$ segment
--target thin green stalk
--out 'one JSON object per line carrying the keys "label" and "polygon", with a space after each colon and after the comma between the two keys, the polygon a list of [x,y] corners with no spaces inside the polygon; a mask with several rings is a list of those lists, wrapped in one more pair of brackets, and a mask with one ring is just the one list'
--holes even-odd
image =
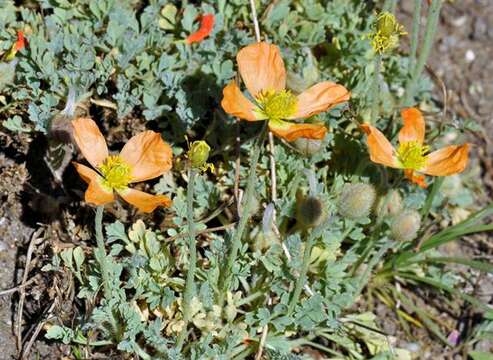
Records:
{"label": "thin green stalk", "polygon": [[190,308],[192,299],[195,291],[195,285],[194,281],[197,257],[196,250],[195,228],[193,207],[194,193],[194,186],[196,174],[196,170],[192,168],[189,172],[189,179],[187,189],[187,215],[188,229],[189,265],[186,280],[185,289],[183,297],[183,313],[184,327],[179,336],[177,342],[177,348],[181,349],[184,341],[188,332],[188,327],[191,317],[191,312]]}
{"label": "thin green stalk", "polygon": [[104,293],[106,299],[111,299],[112,295],[111,296],[110,278],[107,265],[105,246],[103,233],[102,226],[102,220],[103,216],[104,208],[103,206],[98,206],[96,211],[95,222],[96,239],[97,243],[97,248],[94,252],[95,259],[99,262],[100,268],[103,284]]}
{"label": "thin green stalk", "polygon": [[376,55],[374,62],[374,68],[375,66],[373,78],[371,86],[372,101],[371,108],[371,124],[375,124],[377,121],[379,113],[380,93],[380,76],[382,57],[381,53]]}
{"label": "thin green stalk", "polygon": [[384,5],[383,3],[382,11],[387,11],[392,12],[392,9],[395,8],[396,2],[396,0],[385,0]]}
{"label": "thin green stalk", "polygon": [[420,29],[421,25],[421,8],[422,0],[414,0],[414,8],[412,28],[411,41],[410,49],[409,64],[408,70],[411,75],[414,71],[416,64],[417,45],[418,45]]}
{"label": "thin green stalk", "polygon": [[422,219],[425,219],[428,215],[431,208],[434,200],[445,178],[443,177],[435,177],[434,180],[432,187],[431,192],[429,193],[424,206],[421,210],[421,215]]}
{"label": "thin green stalk", "polygon": [[296,282],[294,291],[289,303],[288,308],[288,316],[293,312],[294,308],[298,302],[303,288],[305,284],[309,265],[312,248],[316,238],[315,234],[313,230],[309,230],[308,238],[305,244],[305,248],[304,250],[302,266],[298,277]]}
{"label": "thin green stalk", "polygon": [[236,230],[233,237],[230,251],[228,255],[227,262],[220,275],[219,283],[220,289],[218,296],[218,302],[221,307],[224,303],[224,300],[227,292],[229,291],[232,279],[232,269],[235,262],[242,243],[242,237],[251,214],[251,208],[253,203],[254,191],[256,179],[256,169],[265,137],[268,122],[266,121],[253,146],[253,151],[250,162],[250,172],[248,178],[244,197],[242,201],[244,205],[242,209],[242,213]]}
{"label": "thin green stalk", "polygon": [[382,245],[382,246],[379,250],[368,263],[367,267],[361,277],[353,298],[356,299],[362,291],[367,284],[369,280],[371,273],[376,265],[378,264],[385,254],[389,248],[390,248],[394,245],[394,241],[388,241]]}
{"label": "thin green stalk", "polygon": [[429,10],[424,37],[423,44],[415,67],[410,79],[409,80],[406,87],[404,100],[403,102],[404,106],[412,106],[414,95],[418,81],[425,67],[426,62],[429,56],[436,32],[438,24],[441,5],[442,5],[442,0],[432,0]]}

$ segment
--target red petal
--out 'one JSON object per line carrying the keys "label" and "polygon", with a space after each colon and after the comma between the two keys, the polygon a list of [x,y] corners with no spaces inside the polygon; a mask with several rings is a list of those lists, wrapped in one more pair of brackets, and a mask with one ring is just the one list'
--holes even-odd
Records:
{"label": "red petal", "polygon": [[18,38],[15,45],[15,49],[18,51],[24,48],[26,44],[26,39],[25,39],[23,31],[19,31],[21,30],[17,31],[17,38]]}
{"label": "red petal", "polygon": [[200,22],[200,27],[197,32],[196,32],[192,34],[187,37],[186,41],[189,45],[195,42],[199,42],[206,38],[212,31],[214,26],[215,18],[213,14],[206,14],[200,16],[201,24]]}

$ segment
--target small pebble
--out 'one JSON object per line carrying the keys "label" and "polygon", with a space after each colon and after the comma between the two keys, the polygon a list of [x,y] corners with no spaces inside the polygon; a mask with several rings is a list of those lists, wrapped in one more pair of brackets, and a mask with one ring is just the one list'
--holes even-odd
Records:
{"label": "small pebble", "polygon": [[475,60],[476,56],[474,52],[470,49],[468,50],[467,50],[465,54],[465,58],[468,63],[472,63]]}

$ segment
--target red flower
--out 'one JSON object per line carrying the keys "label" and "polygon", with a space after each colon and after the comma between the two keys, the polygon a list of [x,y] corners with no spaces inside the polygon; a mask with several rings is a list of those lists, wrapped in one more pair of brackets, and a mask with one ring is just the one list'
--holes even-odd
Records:
{"label": "red flower", "polygon": [[215,18],[213,14],[205,14],[200,16],[201,23],[200,24],[200,28],[194,33],[193,33],[187,37],[186,41],[189,45],[195,42],[200,42],[208,36],[212,31],[214,26]]}

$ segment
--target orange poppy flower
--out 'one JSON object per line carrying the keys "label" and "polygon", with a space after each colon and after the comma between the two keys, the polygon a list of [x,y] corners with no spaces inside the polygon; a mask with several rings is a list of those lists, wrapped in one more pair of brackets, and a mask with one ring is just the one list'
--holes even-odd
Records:
{"label": "orange poppy flower", "polygon": [[200,42],[206,38],[212,31],[214,26],[215,20],[215,18],[213,14],[206,14],[200,16],[200,28],[194,33],[193,33],[186,38],[186,43],[191,44],[195,42]]}
{"label": "orange poppy flower", "polygon": [[327,131],[326,127],[322,124],[296,123],[291,120],[307,118],[327,110],[340,103],[349,100],[350,92],[342,86],[328,81],[321,82],[313,86],[296,96],[291,91],[286,89],[286,70],[278,47],[264,42],[260,42],[247,46],[239,51],[237,57],[239,72],[249,93],[255,101],[250,101],[242,92],[234,80],[224,88],[223,93],[222,107],[229,114],[248,121],[267,120],[269,128],[274,134],[288,141],[293,141],[301,137],[312,139],[323,139]]}
{"label": "orange poppy flower", "polygon": [[368,124],[360,125],[367,135],[371,161],[390,167],[395,168],[404,169],[406,178],[424,188],[427,187],[424,175],[416,175],[416,172],[433,176],[446,176],[462,172],[465,168],[468,162],[468,154],[469,144],[457,145],[448,146],[433,152],[429,153],[429,146],[424,145],[425,129],[425,123],[421,112],[415,108],[406,108],[400,112],[404,122],[404,126],[399,133],[399,146],[396,150],[381,132],[374,127]]}
{"label": "orange poppy flower", "polygon": [[158,206],[170,207],[171,199],[163,195],[153,195],[127,187],[131,183],[145,181],[159,176],[171,169],[172,163],[172,151],[170,146],[162,140],[160,134],[152,131],[144,131],[131,138],[125,145],[119,155],[110,155],[104,138],[94,121],[88,118],[78,118],[72,121],[74,139],[83,155],[96,171],[84,165],[74,162],[73,163],[82,179],[89,185],[85,193],[85,201],[95,205],[102,205],[115,201],[114,192],[143,212],[151,212]]}

